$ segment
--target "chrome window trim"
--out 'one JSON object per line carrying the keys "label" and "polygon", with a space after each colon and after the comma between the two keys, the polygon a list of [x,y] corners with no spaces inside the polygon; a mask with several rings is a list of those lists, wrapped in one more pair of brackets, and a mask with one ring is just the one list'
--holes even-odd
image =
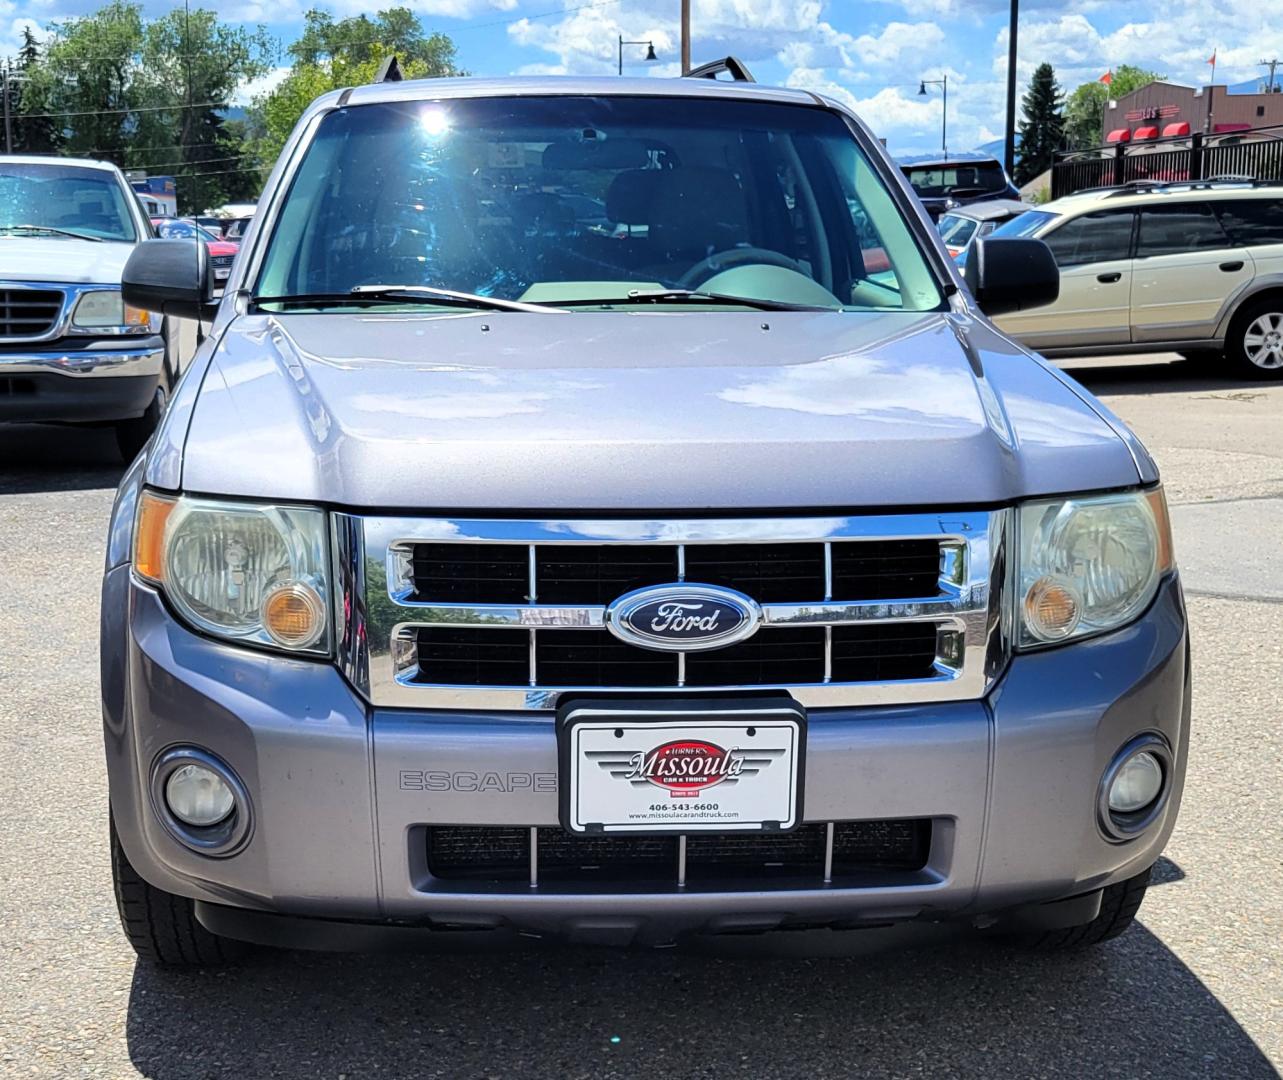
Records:
{"label": "chrome window trim", "polygon": [[[424,709],[493,710],[518,713],[551,710],[567,692],[654,694],[682,689],[680,669],[677,685],[657,688],[434,685],[413,681],[418,672],[415,633],[419,627],[443,626],[530,630],[532,650],[536,631],[604,627],[605,606],[540,604],[535,596],[529,605],[436,604],[415,599],[410,580],[410,548],[420,542],[511,544],[530,548],[532,573],[537,546],[570,544],[615,545],[657,544],[682,548],[696,544],[825,543],[826,591],[831,592],[831,544],[858,540],[935,539],[941,543],[939,594],[902,600],[763,604],[759,634],[779,626],[822,626],[831,647],[832,626],[934,622],[940,629],[935,675],[924,679],[842,683],[830,681],[831,651],[826,647],[824,682],[795,685],[754,685],[747,690],[785,690],[805,707],[818,708],[978,699],[987,692],[1009,655],[1008,620],[1004,608],[1012,514],[1004,510],[811,517],[698,518],[662,520],[421,518],[335,514],[333,518],[339,666],[353,686],[375,706]],[[712,695],[744,687],[686,688],[685,693]]]}

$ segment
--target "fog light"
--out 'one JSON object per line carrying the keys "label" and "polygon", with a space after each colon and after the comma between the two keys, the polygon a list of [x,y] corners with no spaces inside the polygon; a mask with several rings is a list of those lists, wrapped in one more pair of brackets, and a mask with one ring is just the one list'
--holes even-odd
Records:
{"label": "fog light", "polygon": [[1110,786],[1108,794],[1108,804],[1111,811],[1122,814],[1132,814],[1142,810],[1154,802],[1162,790],[1164,779],[1163,767],[1155,756],[1146,750],[1127,759],[1120,767]]}
{"label": "fog light", "polygon": [[174,770],[165,784],[165,801],[171,812],[181,821],[190,826],[203,828],[213,826],[226,819],[235,807],[235,796],[231,788],[218,773],[202,765],[189,763]]}

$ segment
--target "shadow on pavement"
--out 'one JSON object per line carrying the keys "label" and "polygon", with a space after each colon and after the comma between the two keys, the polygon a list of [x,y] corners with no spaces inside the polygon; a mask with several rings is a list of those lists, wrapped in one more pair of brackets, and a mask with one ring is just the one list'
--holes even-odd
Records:
{"label": "shadow on pavement", "polygon": [[140,966],[135,971],[127,1024],[128,1051],[140,1072],[156,1080],[196,1077],[718,1077],[921,1076],[942,1077],[1114,1076],[1266,1078],[1277,1075],[1258,1047],[1208,989],[1154,936],[1139,925],[1113,943],[1078,954],[1030,954],[927,927],[932,945],[885,953],[887,930],[823,935],[845,955],[818,956],[801,941],[789,948],[812,955],[783,958],[763,945],[789,935],[724,941],[725,947],[627,953],[554,947],[496,953],[465,949],[374,957],[265,952],[246,966],[219,973],[173,973]]}
{"label": "shadow on pavement", "polygon": [[1106,366],[1086,365],[1068,359],[1057,364],[1064,372],[1096,394],[1119,395],[1204,392],[1219,395],[1262,393],[1273,384],[1267,381],[1252,381],[1220,376],[1206,367],[1182,360],[1126,363],[1112,363]]}
{"label": "shadow on pavement", "polygon": [[0,494],[18,494],[45,491],[69,491],[117,487],[126,465],[118,452],[113,430],[108,427],[81,427],[46,425],[16,425],[0,424]]}

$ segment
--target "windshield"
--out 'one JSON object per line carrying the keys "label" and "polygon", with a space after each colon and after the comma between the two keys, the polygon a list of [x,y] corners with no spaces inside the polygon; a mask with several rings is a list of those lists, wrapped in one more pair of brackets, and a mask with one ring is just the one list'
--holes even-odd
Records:
{"label": "windshield", "polygon": [[978,223],[974,219],[953,214],[945,214],[939,219],[938,226],[942,239],[947,246],[956,248],[965,247],[975,231]]}
{"label": "windshield", "polygon": [[941,166],[911,166],[904,169],[911,185],[921,198],[937,198],[958,195],[999,193],[1007,190],[1007,180],[999,163],[980,161]]}
{"label": "windshield", "polygon": [[208,243],[218,242],[220,238],[206,229],[187,221],[171,219],[166,219],[155,223],[156,230],[159,237],[167,239],[194,239],[198,237]]}
{"label": "windshield", "polygon": [[[130,193],[125,190],[112,172],[56,163],[13,163],[0,160],[0,235],[40,229],[60,230],[50,236],[70,233],[111,241],[134,242],[137,238],[134,220],[129,208]],[[23,225],[37,227],[30,230],[20,229]]]}
{"label": "windshield", "polygon": [[943,300],[920,247],[886,188],[840,116],[824,109],[747,101],[612,97],[530,97],[368,104],[333,111],[322,120],[283,202],[254,292],[260,297],[340,297],[363,285],[428,286],[503,300],[565,305],[622,306],[632,294],[681,289],[809,307],[930,310]]}
{"label": "windshield", "polygon": [[1013,237],[1017,238],[1028,237],[1042,230],[1043,226],[1056,220],[1059,215],[1051,212],[1036,210],[1029,210],[1006,222],[994,230],[991,235],[997,237]]}

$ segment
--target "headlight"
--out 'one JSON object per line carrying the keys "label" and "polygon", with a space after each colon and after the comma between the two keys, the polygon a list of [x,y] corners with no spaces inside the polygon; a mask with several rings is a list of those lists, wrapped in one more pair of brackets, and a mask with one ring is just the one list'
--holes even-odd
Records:
{"label": "headlight", "polygon": [[1018,511],[1018,644],[1030,648],[1098,633],[1123,625],[1144,610],[1153,598],[1161,576],[1174,566],[1166,505],[1161,487],[1149,491],[1028,503]]}
{"label": "headlight", "polygon": [[151,313],[124,304],[121,292],[116,289],[102,289],[82,293],[73,310],[72,327],[84,330],[92,330],[102,333],[128,333],[149,332],[151,328]]}
{"label": "headlight", "polygon": [[135,530],[134,571],[160,586],[179,613],[197,628],[222,638],[315,654],[330,652],[327,530],[325,512],[313,508],[185,498],[169,499],[147,492],[140,500]]}

